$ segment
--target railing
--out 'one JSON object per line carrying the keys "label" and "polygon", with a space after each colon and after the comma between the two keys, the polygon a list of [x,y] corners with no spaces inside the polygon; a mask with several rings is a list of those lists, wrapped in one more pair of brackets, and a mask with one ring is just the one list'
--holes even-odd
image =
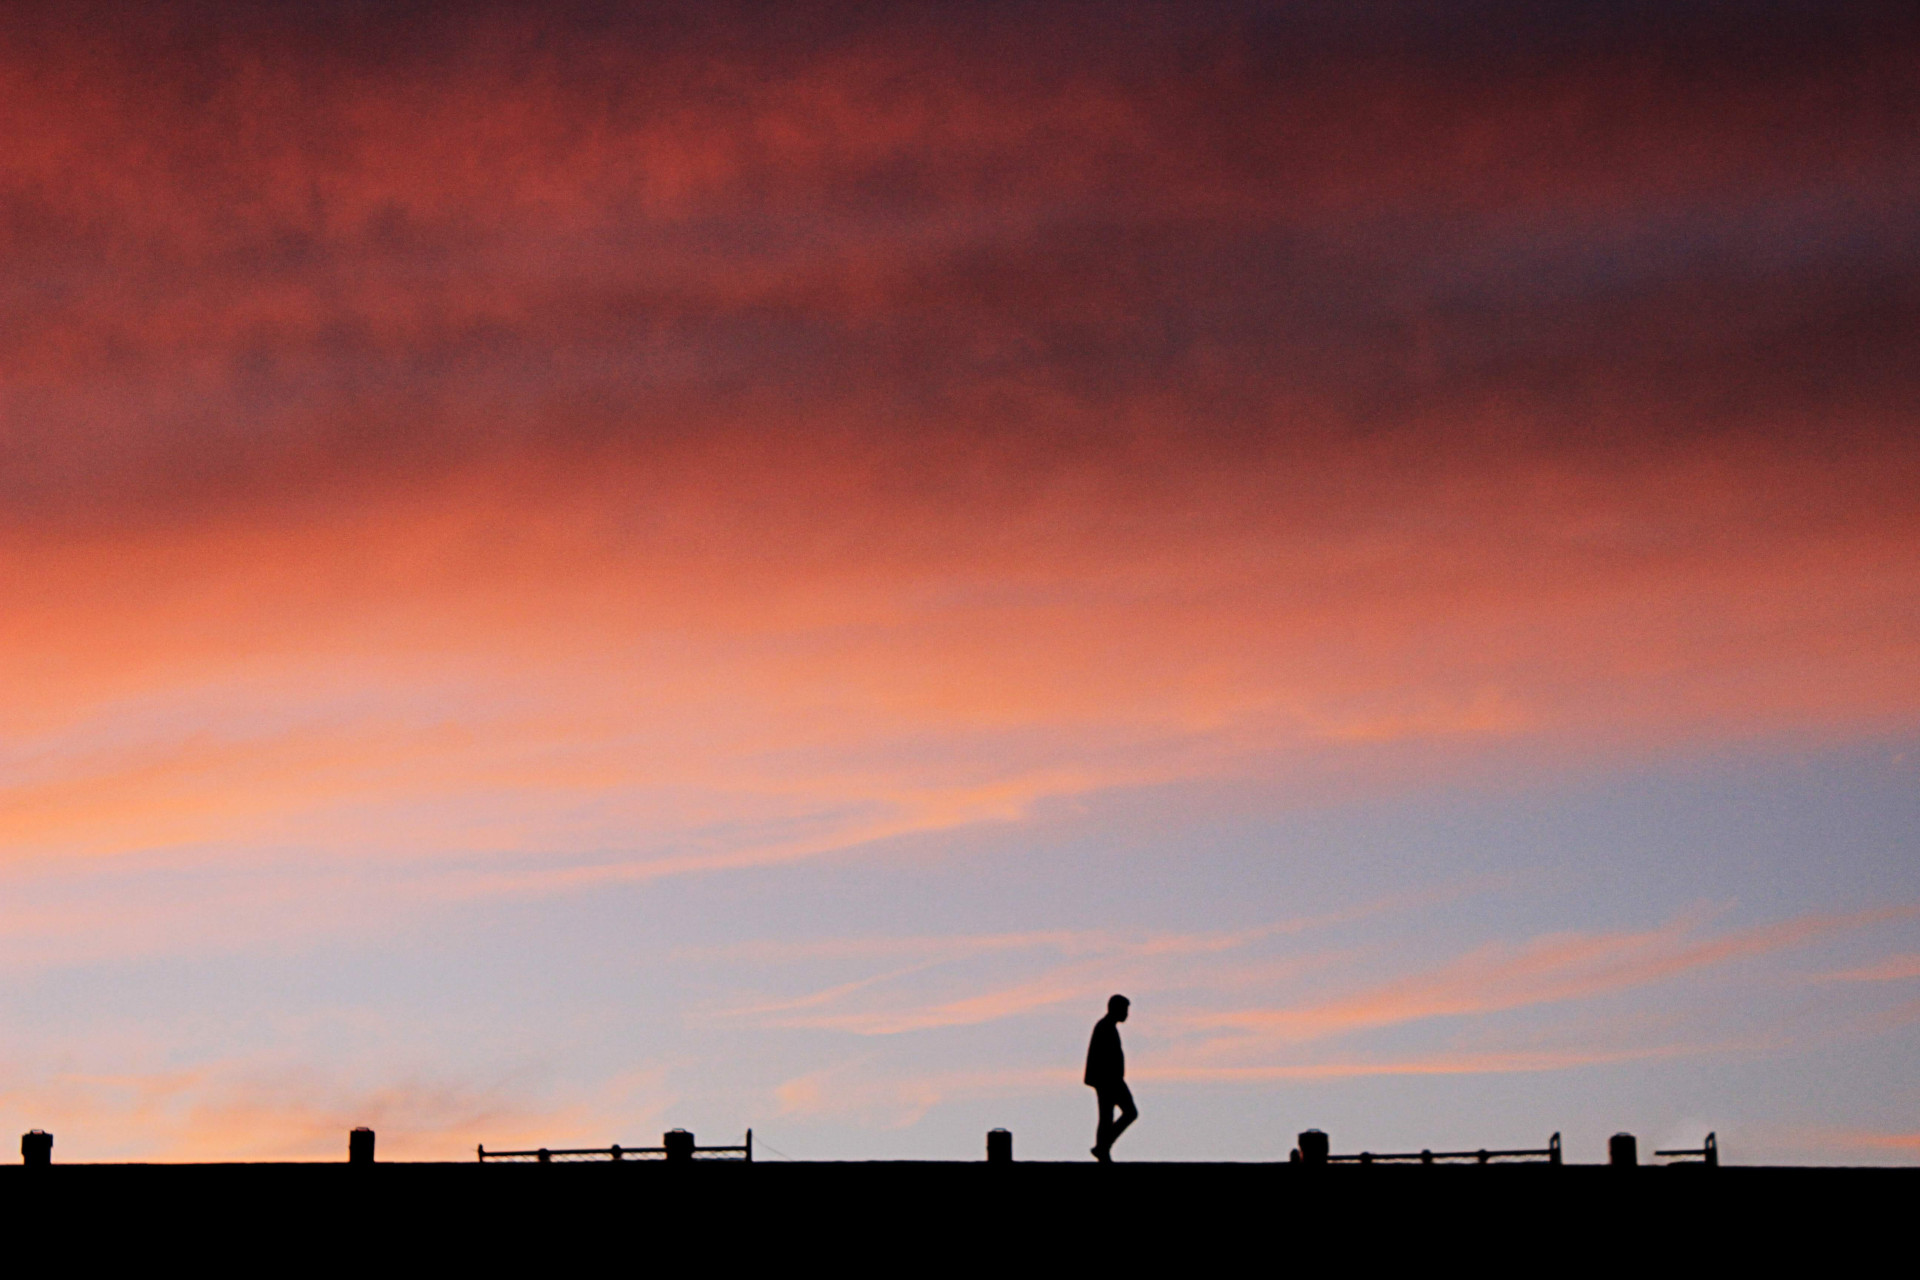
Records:
{"label": "railing", "polygon": [[1706,1137],[1702,1148],[1696,1149],[1661,1150],[1654,1153],[1656,1157],[1673,1160],[1682,1163],[1699,1163],[1709,1167],[1717,1167],[1719,1163],[1716,1134],[1711,1132]]}
{"label": "railing", "polygon": [[517,1151],[489,1151],[480,1143],[477,1148],[479,1162],[502,1161],[533,1162],[538,1163],[649,1160],[736,1159],[750,1164],[753,1158],[752,1131],[747,1129],[743,1144],[723,1146],[699,1146],[694,1143],[694,1135],[684,1130],[673,1130],[664,1135],[662,1145],[657,1147],[623,1147],[617,1143],[608,1148],[564,1149],[543,1148]]}
{"label": "railing", "polygon": [[1377,1163],[1417,1163],[1425,1165],[1471,1161],[1483,1165],[1497,1161],[1515,1163],[1544,1163],[1554,1166],[1562,1165],[1561,1136],[1556,1132],[1551,1137],[1547,1147],[1540,1149],[1488,1150],[1440,1152],[1428,1150],[1410,1153],[1365,1153],[1328,1155],[1328,1163],[1355,1163],[1366,1165]]}

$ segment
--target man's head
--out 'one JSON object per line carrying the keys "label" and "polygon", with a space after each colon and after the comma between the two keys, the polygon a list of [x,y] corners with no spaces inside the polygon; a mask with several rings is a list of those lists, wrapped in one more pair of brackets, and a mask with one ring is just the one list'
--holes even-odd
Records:
{"label": "man's head", "polygon": [[1114,994],[1108,1001],[1108,1014],[1116,1022],[1121,1022],[1127,1019],[1130,1002],[1124,995]]}

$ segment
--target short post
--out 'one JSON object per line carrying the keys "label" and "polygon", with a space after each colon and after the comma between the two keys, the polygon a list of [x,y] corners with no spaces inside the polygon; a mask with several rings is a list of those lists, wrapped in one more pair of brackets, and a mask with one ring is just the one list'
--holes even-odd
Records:
{"label": "short post", "polygon": [[1609,1162],[1612,1167],[1633,1167],[1637,1165],[1637,1143],[1633,1134],[1621,1132],[1612,1136],[1609,1142]]}
{"label": "short post", "polygon": [[1327,1164],[1330,1151],[1328,1135],[1316,1129],[1311,1129],[1298,1134],[1298,1146],[1303,1164],[1309,1166],[1323,1166]]}
{"label": "short post", "polygon": [[32,1167],[45,1167],[50,1165],[53,1135],[42,1130],[34,1129],[23,1135],[21,1141],[21,1152],[24,1165]]}
{"label": "short post", "polygon": [[683,1129],[673,1129],[663,1135],[663,1146],[667,1161],[692,1161],[694,1156],[695,1142],[694,1134]]}
{"label": "short post", "polygon": [[752,1163],[753,1159],[753,1138],[752,1129],[746,1129],[744,1147],[744,1159],[746,1163]]}
{"label": "short post", "polygon": [[1708,1167],[1718,1167],[1718,1156],[1716,1133],[1710,1132],[1707,1136],[1704,1144],[1703,1153],[1704,1164]]}
{"label": "short post", "polygon": [[543,1164],[547,1164],[551,1163],[551,1153],[549,1149],[541,1148],[536,1151],[537,1163]]}
{"label": "short post", "polygon": [[1562,1154],[1562,1144],[1560,1132],[1556,1132],[1550,1137],[1549,1148],[1549,1164],[1554,1167],[1561,1167],[1563,1163]]}
{"label": "short post", "polygon": [[367,1127],[356,1127],[349,1132],[349,1163],[353,1165],[372,1165],[375,1159],[375,1131]]}
{"label": "short post", "polygon": [[986,1136],[986,1158],[988,1163],[1012,1163],[1013,1136],[1009,1130],[1002,1128],[996,1128],[989,1131]]}

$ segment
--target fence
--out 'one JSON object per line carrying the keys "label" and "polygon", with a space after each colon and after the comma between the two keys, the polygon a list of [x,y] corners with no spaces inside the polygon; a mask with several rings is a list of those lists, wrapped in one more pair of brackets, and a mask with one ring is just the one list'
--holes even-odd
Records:
{"label": "fence", "polygon": [[663,1135],[662,1145],[655,1147],[625,1147],[615,1144],[607,1148],[565,1149],[544,1148],[516,1151],[489,1151],[481,1143],[477,1148],[479,1162],[583,1163],[658,1160],[730,1159],[751,1164],[753,1157],[752,1130],[747,1129],[743,1144],[723,1146],[697,1146],[692,1133],[684,1130],[673,1130]]}
{"label": "fence", "polygon": [[1667,1159],[1682,1163],[1699,1163],[1709,1167],[1717,1167],[1719,1163],[1716,1134],[1711,1132],[1706,1136],[1702,1149],[1659,1150],[1654,1153],[1656,1157]]}
{"label": "fence", "polygon": [[1495,1162],[1516,1163],[1543,1163],[1553,1166],[1562,1165],[1561,1135],[1556,1132],[1551,1137],[1547,1147],[1539,1149],[1490,1150],[1438,1152],[1430,1150],[1408,1153],[1385,1153],[1363,1152],[1355,1154],[1330,1154],[1325,1159],[1330,1163],[1356,1163],[1364,1165],[1379,1163],[1415,1163],[1424,1164],[1472,1162],[1483,1165]]}

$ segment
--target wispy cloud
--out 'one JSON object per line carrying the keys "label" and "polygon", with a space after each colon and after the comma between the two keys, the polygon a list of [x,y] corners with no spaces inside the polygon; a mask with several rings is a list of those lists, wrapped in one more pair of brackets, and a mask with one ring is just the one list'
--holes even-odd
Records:
{"label": "wispy cloud", "polygon": [[1198,1064],[1147,1065],[1129,1073],[1137,1079],[1176,1083],[1248,1083],[1353,1079],[1379,1076],[1497,1074],[1553,1071],[1712,1052],[1725,1046],[1699,1045],[1669,1045],[1634,1048],[1457,1052],[1383,1060],[1353,1059],[1303,1063],[1241,1066],[1213,1066]]}
{"label": "wispy cloud", "polygon": [[[1138,992],[1192,981],[1229,986],[1284,977],[1333,960],[1332,954],[1192,966],[1279,939],[1399,911],[1428,906],[1509,882],[1483,878],[1388,896],[1345,909],[1237,930],[1213,932],[1165,932],[1131,935],[1109,930],[1046,930],[1019,933],[751,942],[714,948],[682,948],[680,956],[758,965],[785,965],[793,962],[912,957],[921,961],[789,998],[759,1001],[714,1012],[713,1019],[760,1019],[766,1025],[840,1030],[863,1035],[883,1035],[996,1021],[1075,1000],[1106,997],[1117,984]],[[943,966],[986,957],[1019,957],[1036,954],[1066,956],[1072,961],[1014,983],[1003,983],[953,999],[893,1005],[877,1009],[818,1012],[893,981]]]}
{"label": "wispy cloud", "polygon": [[1245,1009],[1192,1015],[1190,1023],[1198,1029],[1247,1033],[1270,1041],[1299,1042],[1430,1019],[1480,1014],[1605,995],[1651,984],[1743,957],[1758,956],[1825,935],[1913,915],[1916,909],[1902,906],[1843,915],[1812,915],[1701,938],[1698,918],[1686,916],[1656,930],[1602,934],[1554,934],[1520,945],[1489,943],[1432,972],[1397,979],[1339,998],[1286,1007]]}
{"label": "wispy cloud", "polygon": [[1869,965],[1818,975],[1818,980],[1834,982],[1886,982],[1920,978],[1920,954],[1902,954],[1890,956]]}

